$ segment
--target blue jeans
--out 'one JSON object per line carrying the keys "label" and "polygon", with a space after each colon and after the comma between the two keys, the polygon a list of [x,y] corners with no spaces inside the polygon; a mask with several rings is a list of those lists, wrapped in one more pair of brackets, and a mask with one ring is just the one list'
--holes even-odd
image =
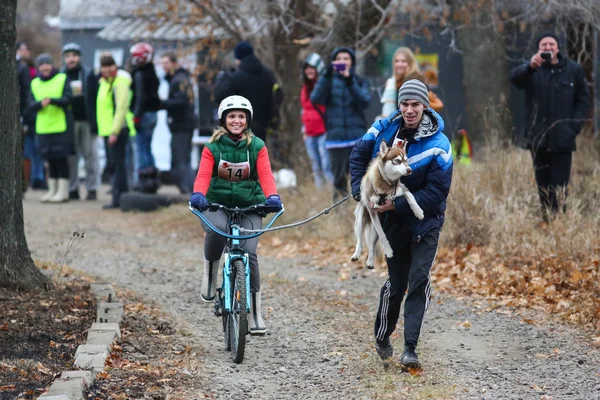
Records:
{"label": "blue jeans", "polygon": [[321,188],[326,180],[327,183],[332,183],[334,179],[332,171],[328,152],[325,146],[326,140],[326,134],[324,133],[318,136],[306,136],[305,143],[308,155],[311,162],[315,185],[317,188]]}
{"label": "blue jeans", "polygon": [[153,132],[157,124],[157,112],[146,112],[142,115],[141,122],[136,127],[137,133],[136,137],[137,149],[137,170],[139,170],[150,167],[155,167],[155,161],[151,151],[151,147]]}
{"label": "blue jeans", "polygon": [[35,143],[35,135],[26,135],[23,139],[24,143],[23,148],[23,158],[29,159],[31,163],[30,182],[39,181],[44,183],[46,179],[44,169],[44,163],[40,156]]}

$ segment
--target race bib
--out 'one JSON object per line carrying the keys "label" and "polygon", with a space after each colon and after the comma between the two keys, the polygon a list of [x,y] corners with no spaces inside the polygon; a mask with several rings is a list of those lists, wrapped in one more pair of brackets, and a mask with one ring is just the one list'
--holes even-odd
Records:
{"label": "race bib", "polygon": [[248,161],[237,163],[232,163],[226,160],[221,159],[218,166],[218,176],[223,179],[231,181],[237,181],[248,180],[250,175],[250,164]]}

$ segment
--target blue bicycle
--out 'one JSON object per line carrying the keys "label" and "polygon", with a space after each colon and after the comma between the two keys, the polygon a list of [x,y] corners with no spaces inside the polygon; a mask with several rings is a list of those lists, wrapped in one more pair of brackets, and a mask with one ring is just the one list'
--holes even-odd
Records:
{"label": "blue bicycle", "polygon": [[190,210],[203,221],[209,229],[228,239],[225,252],[222,287],[217,289],[217,301],[215,301],[215,315],[222,318],[226,351],[231,351],[234,363],[242,363],[245,351],[246,336],[249,332],[247,316],[250,312],[250,275],[249,256],[241,247],[240,241],[254,238],[263,234],[265,230],[269,229],[284,210],[277,212],[262,231],[248,235],[240,235],[241,229],[241,222],[246,212],[254,212],[264,217],[269,213],[268,206],[261,204],[243,208],[230,208],[210,202],[208,206],[209,211],[223,210],[228,214],[229,220],[227,225],[229,232],[224,232],[216,228],[201,212],[190,205]]}

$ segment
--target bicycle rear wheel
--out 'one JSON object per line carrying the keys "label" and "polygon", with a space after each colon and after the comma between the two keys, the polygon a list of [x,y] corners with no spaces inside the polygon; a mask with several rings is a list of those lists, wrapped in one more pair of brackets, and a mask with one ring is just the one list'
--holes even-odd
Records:
{"label": "bicycle rear wheel", "polygon": [[246,273],[246,267],[241,259],[233,261],[232,270],[232,305],[232,312],[228,315],[229,319],[227,324],[233,361],[236,363],[242,363],[245,350],[246,338],[248,331],[247,308]]}

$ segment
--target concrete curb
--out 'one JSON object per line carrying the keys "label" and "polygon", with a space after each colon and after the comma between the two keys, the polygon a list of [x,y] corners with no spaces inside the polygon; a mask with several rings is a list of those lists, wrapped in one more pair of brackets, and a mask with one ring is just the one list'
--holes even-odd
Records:
{"label": "concrete curb", "polygon": [[90,290],[98,302],[96,320],[89,329],[86,344],[79,346],[76,351],[74,366],[80,370],[72,371],[63,371],[59,378],[55,379],[45,394],[37,398],[43,400],[84,400],[84,390],[93,384],[96,374],[103,371],[110,353],[110,349],[114,341],[120,342],[121,338],[120,324],[124,314],[124,304],[117,301],[115,289],[109,284],[91,284]]}

